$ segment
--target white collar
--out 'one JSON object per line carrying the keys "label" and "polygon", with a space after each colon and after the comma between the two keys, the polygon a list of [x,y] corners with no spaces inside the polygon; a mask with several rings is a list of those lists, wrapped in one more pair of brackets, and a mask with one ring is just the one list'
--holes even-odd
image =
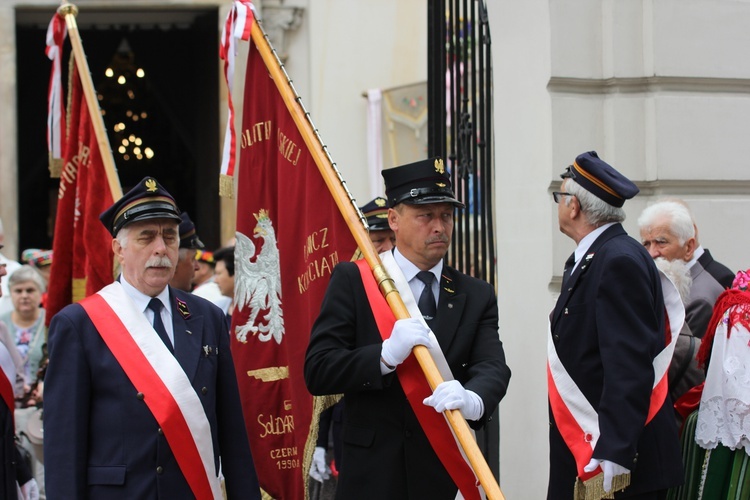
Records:
{"label": "white collar", "polygon": [[693,267],[698,260],[705,252],[701,245],[697,246],[693,254],[693,256],[691,260],[687,262],[686,266],[687,264],[688,269]]}
{"label": "white collar", "polygon": [[[417,266],[410,261],[396,248],[394,248],[393,253],[394,259],[399,267],[402,271],[407,282],[410,282],[417,274],[420,270]],[[436,282],[440,284],[440,278],[443,267],[443,258],[434,267],[429,270],[435,277]]]}
{"label": "white collar", "polygon": [[598,237],[607,229],[617,223],[611,222],[603,225],[588,233],[579,243],[575,251],[575,264],[571,270],[571,273],[577,266],[583,256]]}
{"label": "white collar", "polygon": [[[135,304],[137,309],[143,312],[145,312],[152,297],[145,294],[130,284],[126,279],[122,273],[120,276],[120,282],[125,292]],[[169,287],[167,286],[154,298],[158,298],[162,303],[165,309],[171,317],[172,313],[169,297]]]}

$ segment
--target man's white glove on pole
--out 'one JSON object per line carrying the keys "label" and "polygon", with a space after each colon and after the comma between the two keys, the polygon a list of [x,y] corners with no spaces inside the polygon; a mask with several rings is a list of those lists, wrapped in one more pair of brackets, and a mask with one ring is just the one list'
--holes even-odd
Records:
{"label": "man's white glove on pole", "polygon": [[381,355],[382,360],[387,367],[392,370],[406,359],[416,345],[423,345],[429,348],[432,347],[427,326],[420,320],[416,318],[407,318],[396,321],[392,330],[391,336],[383,342],[382,346]]}
{"label": "man's white glove on pole", "polygon": [[437,386],[432,395],[424,399],[423,404],[434,407],[436,411],[440,412],[457,409],[461,411],[465,419],[475,421],[480,419],[484,412],[484,407],[481,398],[474,392],[466,389],[456,380],[452,380],[443,382]]}
{"label": "man's white glove on pole", "polygon": [[329,479],[331,470],[327,465],[325,459],[326,450],[322,447],[315,447],[310,470],[309,475],[315,480],[322,483],[325,480]]}
{"label": "man's white glove on pole", "polygon": [[584,468],[584,472],[592,472],[600,465],[603,472],[603,490],[608,493],[612,490],[612,481],[615,476],[628,473],[631,471],[615,463],[610,461],[593,458]]}

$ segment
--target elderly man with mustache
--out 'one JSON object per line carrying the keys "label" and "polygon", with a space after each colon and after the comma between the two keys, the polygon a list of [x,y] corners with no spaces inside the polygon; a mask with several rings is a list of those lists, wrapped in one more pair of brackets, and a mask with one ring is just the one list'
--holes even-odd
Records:
{"label": "elderly man with mustache", "polygon": [[117,281],[78,303],[65,308],[53,318],[49,332],[50,360],[45,381],[44,449],[47,499],[127,499],[222,498],[220,467],[225,479],[227,498],[260,498],[260,491],[247,438],[223,312],[204,299],[168,286],[178,260],[180,212],[172,196],[153,178],[145,178],[99,217],[113,237],[112,249],[123,271]]}
{"label": "elderly man with mustache", "polygon": [[[454,499],[460,491],[464,498],[479,498],[473,473],[466,467],[440,412],[458,408],[473,428],[483,427],[506,392],[510,376],[498,332],[498,309],[495,291],[489,284],[451,269],[443,260],[450,244],[456,208],[465,207],[454,195],[442,159],[434,158],[382,171],[389,205],[387,220],[395,235],[395,248],[379,254],[413,317],[396,321],[378,291],[371,272],[359,263],[344,262],[335,268],[311,336],[305,360],[305,378],[309,391],[316,395],[344,393],[343,453],[336,494],[337,499]],[[432,394],[411,353],[415,345],[427,345],[446,379]]]}

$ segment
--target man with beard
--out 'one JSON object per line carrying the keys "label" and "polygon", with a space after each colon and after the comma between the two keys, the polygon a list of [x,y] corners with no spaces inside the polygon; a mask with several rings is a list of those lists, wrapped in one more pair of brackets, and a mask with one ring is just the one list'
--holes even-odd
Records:
{"label": "man with beard", "polygon": [[49,331],[50,361],[46,377],[44,447],[47,499],[222,498],[219,463],[225,479],[227,498],[261,498],[247,438],[223,313],[207,301],[168,286],[178,258],[180,212],[172,196],[154,178],[146,177],[99,217],[113,236],[112,249],[123,271],[118,280],[77,304],[67,306],[53,318]]}

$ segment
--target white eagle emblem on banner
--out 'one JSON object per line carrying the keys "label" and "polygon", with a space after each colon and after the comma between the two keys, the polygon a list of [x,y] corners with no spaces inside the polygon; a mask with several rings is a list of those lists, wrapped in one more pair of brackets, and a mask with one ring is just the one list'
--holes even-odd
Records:
{"label": "white eagle emblem on banner", "polygon": [[[261,209],[258,214],[254,214],[257,224],[253,231],[253,238],[263,240],[259,254],[255,257],[256,247],[252,239],[240,232],[236,232],[235,265],[235,305],[240,311],[249,305],[250,313],[245,324],[236,328],[236,339],[246,344],[248,333],[257,334],[260,341],[267,342],[272,338],[280,345],[284,334],[284,323],[283,318],[279,252],[272,222],[266,209]],[[267,311],[261,319],[257,319],[261,311]]]}

